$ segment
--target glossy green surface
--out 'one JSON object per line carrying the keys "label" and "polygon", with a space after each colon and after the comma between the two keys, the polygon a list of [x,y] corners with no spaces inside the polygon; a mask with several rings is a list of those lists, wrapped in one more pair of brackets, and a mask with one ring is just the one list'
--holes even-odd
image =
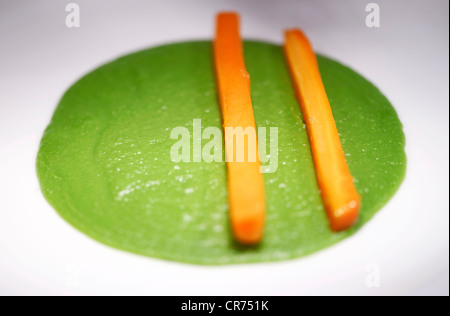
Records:
{"label": "glossy green surface", "polygon": [[97,240],[114,247],[153,257],[199,264],[221,264],[283,260],[302,256],[331,245],[352,234],[372,217],[394,194],[404,177],[406,165],[402,127],[394,109],[382,94],[370,83],[347,67],[324,57],[319,57],[320,68],[350,168],[362,197],[361,217],[357,226],[346,232],[334,233],[330,231],[317,186],[307,135],[280,47],[258,42],[245,42],[246,64],[251,77],[252,98],[257,126],[279,128],[279,152],[277,173],[265,174],[267,206],[266,233],[262,244],[253,248],[243,248],[234,244],[230,233],[227,212],[226,163],[173,163],[170,158],[170,149],[176,140],[169,139],[171,129],[180,125],[192,129],[193,119],[202,119],[202,126],[222,126],[217,100],[210,42],[190,42],[157,47],[127,56],[97,69],[73,85],[63,97],[42,140],[37,162],[38,175],[44,195],[61,216],[76,228]]}

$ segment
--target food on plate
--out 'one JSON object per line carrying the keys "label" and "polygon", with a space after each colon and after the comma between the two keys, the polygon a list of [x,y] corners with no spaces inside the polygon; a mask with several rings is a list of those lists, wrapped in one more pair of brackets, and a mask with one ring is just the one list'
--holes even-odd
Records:
{"label": "food on plate", "polygon": [[331,228],[337,232],[351,227],[357,220],[361,199],[354,185],[352,176],[347,165],[346,160],[326,92],[323,85],[315,55],[309,42],[304,33],[298,30],[291,30],[286,32],[285,50],[291,74],[295,84],[296,93],[300,103],[311,146],[312,155],[315,167],[317,180],[325,207],[330,223]]}
{"label": "food on plate", "polygon": [[334,244],[351,235],[368,222],[393,195],[402,182],[406,169],[405,140],[401,123],[393,107],[376,87],[351,69],[329,58],[316,56],[321,76],[340,138],[347,165],[362,201],[357,222],[349,229],[339,232],[332,231],[322,202],[307,132],[282,47],[257,41],[243,41],[244,62],[251,79],[250,95],[256,127],[278,127],[278,150],[261,152],[262,169],[266,167],[267,161],[276,162],[276,171],[263,174],[266,213],[263,238],[256,245],[248,246],[235,242],[230,225],[226,159],[209,162],[202,160],[178,161],[171,160],[171,148],[177,140],[170,137],[175,128],[187,132],[187,140],[205,145],[210,140],[188,133],[195,129],[195,120],[200,119],[203,129],[212,127],[222,130],[222,118],[215,72],[213,43],[209,41],[176,43],[152,48],[122,57],[95,70],[80,79],[64,94],[42,139],[37,161],[37,173],[43,193],[48,201],[67,222],[94,239],[110,246],[146,256],[190,263],[214,265],[237,263],[275,261],[304,256]]}
{"label": "food on plate", "polygon": [[[259,158],[252,154],[250,148],[254,148],[254,155],[257,151],[256,128],[250,94],[250,79],[246,70],[242,48],[242,43],[239,33],[239,25],[238,16],[233,13],[223,13],[218,15],[216,35],[214,42],[214,56],[217,87],[225,132],[224,137],[226,152],[228,156],[227,163],[227,174],[230,220],[233,233],[236,240],[241,243],[250,245],[260,242],[263,236],[265,217],[265,199],[263,175],[260,171],[260,163]],[[254,132],[255,138],[248,137],[249,143],[253,141],[254,146],[236,146],[235,136],[228,128],[241,128],[245,130],[249,128]],[[240,153],[243,159],[237,159]]]}

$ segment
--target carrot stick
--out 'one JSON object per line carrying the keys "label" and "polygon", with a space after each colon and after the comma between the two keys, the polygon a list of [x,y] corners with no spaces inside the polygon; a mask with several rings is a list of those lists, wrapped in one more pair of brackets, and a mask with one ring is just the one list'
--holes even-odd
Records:
{"label": "carrot stick", "polygon": [[[250,94],[250,81],[244,62],[242,44],[239,32],[239,16],[234,13],[222,13],[217,16],[217,25],[214,43],[214,58],[219,98],[225,133],[225,144],[227,159],[228,188],[230,211],[230,220],[235,240],[243,244],[256,244],[262,239],[265,220],[265,198],[263,177],[260,171],[260,163],[257,153],[256,129]],[[248,137],[246,142],[247,146],[237,147],[234,134],[227,132],[231,128],[252,128],[255,133],[254,138]],[[253,145],[256,150],[256,157],[251,158],[252,154],[249,149]],[[236,159],[241,153],[245,159],[240,162]]]}
{"label": "carrot stick", "polygon": [[285,31],[285,53],[306,125],[316,172],[316,177],[320,188],[323,201],[332,230],[337,231],[345,230],[353,225],[358,217],[361,199],[353,183],[353,179],[348,168],[332,112],[320,74],[316,57],[306,36],[299,29]]}

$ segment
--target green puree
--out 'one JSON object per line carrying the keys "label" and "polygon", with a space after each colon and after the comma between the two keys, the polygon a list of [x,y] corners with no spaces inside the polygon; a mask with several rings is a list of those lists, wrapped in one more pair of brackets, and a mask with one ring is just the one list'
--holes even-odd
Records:
{"label": "green puree", "polygon": [[264,174],[267,205],[266,231],[262,244],[257,247],[241,247],[234,243],[229,228],[225,163],[211,162],[174,163],[170,158],[170,150],[176,140],[170,138],[171,129],[182,125],[192,131],[193,119],[201,119],[203,128],[210,126],[221,127],[221,118],[217,98],[210,42],[187,42],[148,49],[119,59],[95,70],[73,85],[63,97],[42,140],[37,162],[38,177],[45,197],[63,218],[85,234],[107,245],[147,256],[191,263],[210,265],[281,260],[303,256],[327,247],[351,235],[370,219],[392,197],[404,178],[406,163],[404,148],[405,140],[401,124],[394,109],[378,89],[352,70],[332,60],[319,56],[320,68],[350,169],[363,200],[359,223],[347,232],[335,233],[330,231],[317,186],[307,135],[285,63],[281,47],[259,42],[245,42],[245,60],[251,79],[252,99],[257,126],[279,127],[279,146],[278,169],[275,173]]}

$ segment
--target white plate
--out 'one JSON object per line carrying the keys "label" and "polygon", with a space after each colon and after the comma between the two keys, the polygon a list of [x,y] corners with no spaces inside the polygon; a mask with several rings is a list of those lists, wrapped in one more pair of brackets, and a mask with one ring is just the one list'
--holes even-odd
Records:
{"label": "white plate", "polygon": [[[66,1],[22,1],[0,1],[0,294],[160,294],[249,295],[350,294],[370,295],[401,294],[449,294],[449,173],[448,1],[376,1],[380,6],[381,28],[367,28],[366,23],[365,1],[236,1],[149,1],[73,0],[80,5],[80,28],[66,28]],[[213,267],[191,266],[142,257],[113,249],[93,241],[62,220],[41,195],[35,173],[35,159],[40,138],[63,92],[82,75],[102,64],[123,54],[162,43],[212,37],[214,14],[223,9],[240,11],[244,36],[281,43],[283,29],[295,26],[305,29],[317,50],[349,65],[378,85],[395,106],[404,125],[407,140],[408,172],[401,189],[383,210],[356,235],[333,247],[306,258],[279,263]]]}

